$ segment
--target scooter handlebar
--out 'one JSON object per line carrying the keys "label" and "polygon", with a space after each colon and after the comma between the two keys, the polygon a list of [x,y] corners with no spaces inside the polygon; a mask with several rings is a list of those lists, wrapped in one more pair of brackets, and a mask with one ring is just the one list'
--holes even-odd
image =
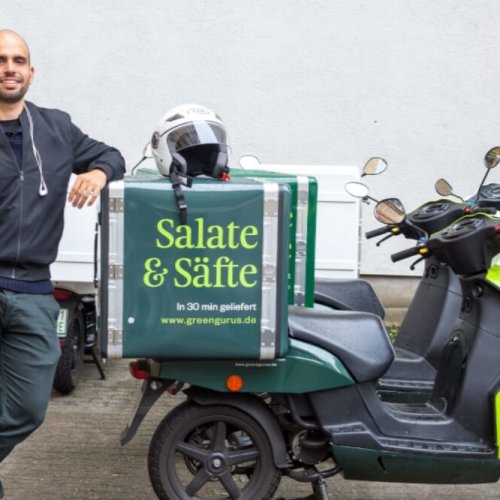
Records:
{"label": "scooter handlebar", "polygon": [[391,258],[392,262],[396,262],[405,259],[419,254],[420,247],[416,246],[395,253],[391,255]]}
{"label": "scooter handlebar", "polygon": [[471,210],[472,215],[473,214],[482,213],[490,214],[494,214],[493,215],[497,213],[497,209],[492,207],[477,207]]}
{"label": "scooter handlebar", "polygon": [[365,237],[368,239],[376,237],[386,233],[391,232],[391,226],[382,226],[382,227],[369,231],[365,233]]}

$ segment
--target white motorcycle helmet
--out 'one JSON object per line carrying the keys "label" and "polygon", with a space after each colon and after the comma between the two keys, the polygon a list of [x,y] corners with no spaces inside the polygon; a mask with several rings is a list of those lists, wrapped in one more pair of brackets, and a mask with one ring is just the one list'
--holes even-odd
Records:
{"label": "white motorcycle helmet", "polygon": [[163,175],[170,178],[179,210],[181,224],[187,224],[187,204],[181,186],[191,187],[192,177],[202,174],[223,180],[229,180],[229,174],[226,131],[221,119],[211,110],[201,105],[195,104],[187,104],[173,108],[163,116],[150,141],[152,153],[159,171]]}
{"label": "white motorcycle helmet", "polygon": [[224,178],[229,172],[227,165],[227,140],[225,127],[219,116],[204,106],[196,104],[185,104],[169,110],[161,119],[151,138],[151,149],[158,169],[163,176],[170,176],[174,165],[179,174],[192,177],[203,174],[215,178]]}

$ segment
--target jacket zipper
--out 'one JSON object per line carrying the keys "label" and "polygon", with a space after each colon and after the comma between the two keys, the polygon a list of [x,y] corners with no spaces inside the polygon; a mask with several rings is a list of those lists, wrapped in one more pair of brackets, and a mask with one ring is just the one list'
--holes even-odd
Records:
{"label": "jacket zipper", "polygon": [[24,172],[20,167],[20,219],[17,246],[16,265],[13,267],[11,275],[12,279],[16,279],[16,269],[19,263],[20,258],[21,254],[21,246],[23,229],[24,209]]}

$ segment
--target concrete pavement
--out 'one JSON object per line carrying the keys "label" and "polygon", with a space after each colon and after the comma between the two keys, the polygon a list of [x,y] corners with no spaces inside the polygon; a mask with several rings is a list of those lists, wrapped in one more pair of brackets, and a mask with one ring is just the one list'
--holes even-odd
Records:
{"label": "concrete pavement", "polygon": [[[133,441],[124,447],[120,446],[119,435],[128,420],[136,399],[140,382],[135,380],[128,374],[128,360],[111,360],[106,363],[107,380],[101,381],[93,364],[85,364],[82,378],[76,390],[69,397],[53,394],[46,421],[39,430],[17,448],[0,466],[0,475],[6,491],[5,500],[77,500],[81,499],[110,500],[139,500],[155,498],[147,473],[147,457],[149,442],[156,427],[166,412],[182,399],[182,395],[162,397],[147,417]],[[500,484],[456,486],[413,485],[346,481],[339,476],[328,480],[330,498],[340,500],[443,500],[500,499]],[[311,493],[311,486],[283,479],[276,498],[283,496],[305,496]]]}

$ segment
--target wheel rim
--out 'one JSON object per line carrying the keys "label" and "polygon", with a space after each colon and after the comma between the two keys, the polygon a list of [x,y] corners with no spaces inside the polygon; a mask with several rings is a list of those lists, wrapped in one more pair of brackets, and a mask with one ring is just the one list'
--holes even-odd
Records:
{"label": "wheel rim", "polygon": [[204,499],[226,498],[239,499],[252,489],[258,478],[261,467],[260,458],[261,454],[260,445],[260,438],[252,427],[243,422],[222,416],[218,416],[216,421],[213,417],[206,417],[202,422],[198,421],[194,427],[190,427],[177,441],[175,449],[171,451],[171,460],[175,465],[172,471],[176,489],[183,493],[184,497]]}

